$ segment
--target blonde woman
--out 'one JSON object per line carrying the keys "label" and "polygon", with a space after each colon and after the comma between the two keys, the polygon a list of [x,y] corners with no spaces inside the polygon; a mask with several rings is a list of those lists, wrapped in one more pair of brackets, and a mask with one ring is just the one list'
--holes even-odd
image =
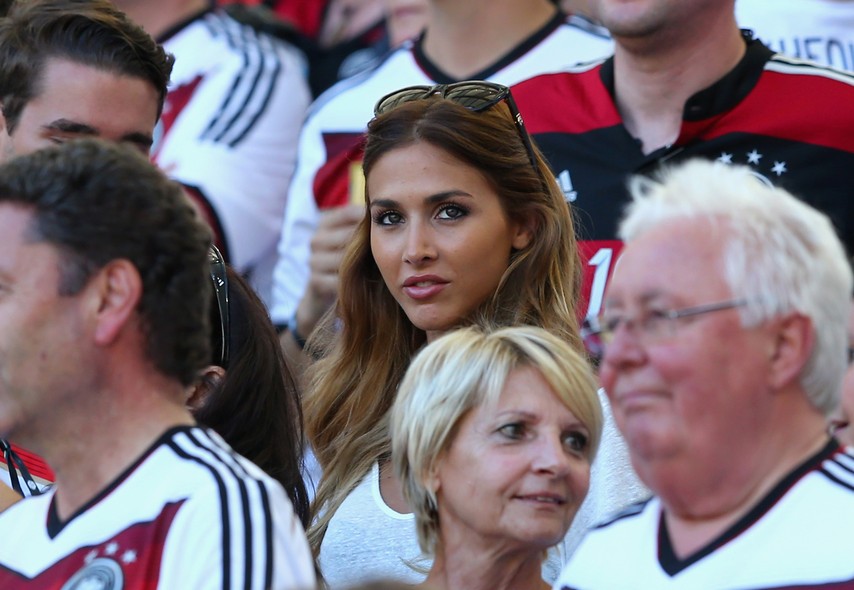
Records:
{"label": "blonde woman", "polygon": [[395,474],[403,483],[404,495],[413,508],[419,545],[435,561],[423,586],[436,590],[546,590],[549,586],[540,575],[545,551],[563,539],[588,490],[591,464],[601,439],[602,419],[595,378],[585,359],[564,342],[538,327],[511,327],[489,333],[473,328],[460,329],[427,346],[415,359],[402,382],[391,416],[392,458]]}

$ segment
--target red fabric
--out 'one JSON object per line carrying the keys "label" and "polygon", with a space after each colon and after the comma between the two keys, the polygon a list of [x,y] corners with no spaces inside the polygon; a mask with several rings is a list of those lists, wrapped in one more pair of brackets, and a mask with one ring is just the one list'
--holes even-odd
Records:
{"label": "red fabric", "polygon": [[264,3],[271,6],[274,13],[282,19],[295,25],[299,31],[310,38],[315,39],[319,33],[326,5],[329,0],[276,0],[271,3],[260,0],[219,0],[220,4],[236,4],[256,5]]}
{"label": "red fabric", "polygon": [[14,444],[11,444],[12,449],[22,460],[32,476],[51,482],[55,481],[55,475],[51,469],[41,457]]}

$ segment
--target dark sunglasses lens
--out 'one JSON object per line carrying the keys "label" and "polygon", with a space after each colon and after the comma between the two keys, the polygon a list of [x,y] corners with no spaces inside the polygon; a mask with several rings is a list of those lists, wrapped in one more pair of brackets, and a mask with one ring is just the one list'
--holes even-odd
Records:
{"label": "dark sunglasses lens", "polygon": [[381,115],[395,108],[401,104],[415,100],[419,100],[424,98],[429,95],[430,87],[423,87],[405,88],[389,95],[380,100],[377,104],[374,111],[376,115]]}
{"label": "dark sunglasses lens", "polygon": [[505,99],[508,95],[508,91],[506,87],[491,84],[487,82],[464,82],[444,86],[440,85],[435,87],[419,86],[402,89],[387,96],[380,100],[375,108],[375,115],[381,115],[404,103],[429,97],[432,93],[438,93],[468,109],[477,112],[485,110]]}
{"label": "dark sunglasses lens", "polygon": [[475,112],[479,112],[488,109],[504,99],[507,95],[506,89],[502,87],[494,87],[490,85],[482,84],[460,84],[449,88],[446,97],[466,108]]}

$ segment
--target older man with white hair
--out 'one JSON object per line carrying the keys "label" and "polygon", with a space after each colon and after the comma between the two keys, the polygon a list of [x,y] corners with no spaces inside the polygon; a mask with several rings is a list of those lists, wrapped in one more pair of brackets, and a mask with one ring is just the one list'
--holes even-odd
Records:
{"label": "older man with white hair", "polygon": [[746,168],[694,161],[665,174],[661,181],[637,179],[632,186],[633,199],[618,231],[626,245],[607,291],[600,320],[605,347],[600,376],[612,404],[615,420],[628,442],[633,466],[656,496],[590,533],[554,587],[561,589],[616,588],[693,589],[733,588],[853,587],[854,567],[850,545],[844,542],[854,528],[854,456],[827,433],[827,417],[836,407],[846,363],[846,331],[853,277],[842,246],[828,218],[781,189],[769,187]]}

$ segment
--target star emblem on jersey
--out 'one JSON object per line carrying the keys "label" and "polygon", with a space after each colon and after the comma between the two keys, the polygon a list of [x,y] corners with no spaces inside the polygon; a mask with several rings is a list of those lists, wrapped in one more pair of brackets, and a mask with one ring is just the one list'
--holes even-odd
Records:
{"label": "star emblem on jersey", "polygon": [[756,149],[751,150],[753,151],[747,153],[747,160],[749,164],[756,164],[758,165],[763,155],[759,153]]}
{"label": "star emblem on jersey", "polygon": [[[750,166],[754,174],[769,186],[773,185],[768,179],[768,175],[773,175],[779,177],[788,172],[787,162],[775,160],[773,164],[770,168],[766,165],[764,171],[760,166],[761,161],[765,155],[755,148],[750,151],[745,153],[746,164]],[[716,159],[716,162],[728,165],[734,164],[734,153],[722,152]]]}
{"label": "star emblem on jersey", "polygon": [[121,557],[121,561],[126,564],[129,564],[135,562],[137,558],[137,553],[133,550],[125,550]]}

